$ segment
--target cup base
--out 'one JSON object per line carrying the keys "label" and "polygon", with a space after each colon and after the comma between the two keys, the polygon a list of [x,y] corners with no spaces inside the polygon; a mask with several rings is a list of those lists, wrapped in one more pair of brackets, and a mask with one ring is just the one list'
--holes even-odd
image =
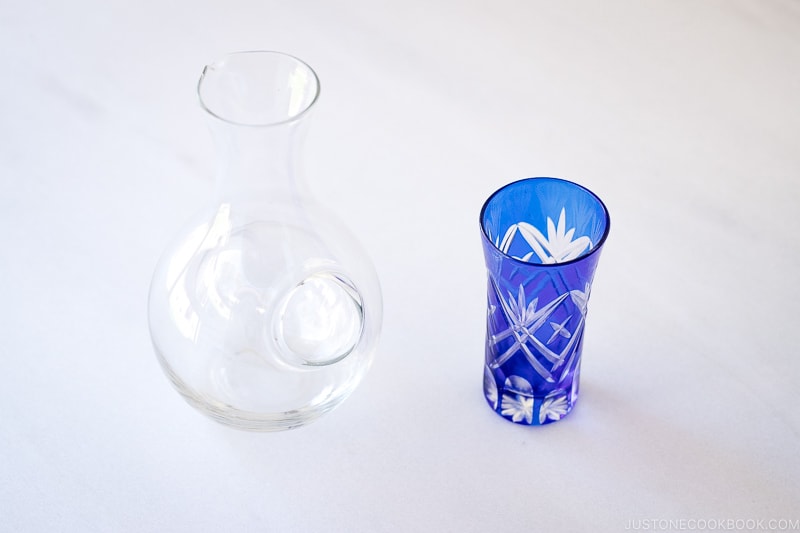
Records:
{"label": "cup base", "polygon": [[497,414],[506,419],[517,424],[535,426],[548,424],[561,420],[571,412],[578,400],[578,376],[576,372],[571,387],[561,389],[556,389],[543,396],[534,395],[527,381],[522,378],[510,377],[500,387],[487,367],[484,379],[484,394],[488,404]]}

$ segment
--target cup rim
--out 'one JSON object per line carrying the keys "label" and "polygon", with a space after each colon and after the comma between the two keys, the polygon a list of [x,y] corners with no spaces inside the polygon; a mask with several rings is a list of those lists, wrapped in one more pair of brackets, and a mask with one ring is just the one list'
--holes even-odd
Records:
{"label": "cup rim", "polygon": [[[507,260],[529,267],[556,268],[580,262],[599,252],[605,242],[610,230],[610,215],[606,206],[602,200],[593,192],[587,188],[575,182],[561,178],[540,176],[542,177],[531,177],[519,179],[504,185],[493,192],[484,202],[479,215],[479,225],[481,229],[482,239]],[[592,196],[599,204],[602,208],[606,223],[603,234],[596,245],[588,252],[568,261],[556,263],[532,263],[515,258],[499,249],[491,239],[487,233],[484,223],[484,215],[488,206],[492,202],[493,198],[506,189],[522,182],[534,181],[536,180],[559,181],[578,188]]]}

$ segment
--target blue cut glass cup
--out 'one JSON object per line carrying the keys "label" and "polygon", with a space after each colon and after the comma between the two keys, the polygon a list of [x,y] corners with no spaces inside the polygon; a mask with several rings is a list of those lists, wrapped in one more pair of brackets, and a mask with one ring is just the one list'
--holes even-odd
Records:
{"label": "blue cut glass cup", "polygon": [[490,196],[484,204],[480,214],[482,241],[488,277],[488,294],[486,356],[484,371],[484,394],[491,408],[502,417],[523,425],[543,425],[559,420],[571,411],[578,397],[580,366],[588,299],[599,256],[610,229],[610,219],[606,207],[598,197],[586,188],[565,180],[553,178],[528,178],[506,185]]}

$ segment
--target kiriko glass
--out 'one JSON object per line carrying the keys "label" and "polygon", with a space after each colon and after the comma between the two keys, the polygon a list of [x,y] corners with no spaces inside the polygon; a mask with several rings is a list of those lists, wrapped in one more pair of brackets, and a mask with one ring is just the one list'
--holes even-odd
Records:
{"label": "kiriko glass", "polygon": [[310,196],[300,173],[302,140],[321,87],[316,74],[305,62],[278,52],[244,52],[231,54],[205,67],[198,85],[199,100],[207,118],[219,154],[214,202],[187,223],[161,257],[153,277],[149,297],[149,326],[157,357],[173,385],[191,405],[220,422],[244,429],[267,431],[301,426],[335,407],[352,392],[370,366],[382,322],[381,290],[373,266],[349,231]]}
{"label": "kiriko glass", "polygon": [[480,214],[482,241],[488,279],[487,329],[484,374],[484,394],[491,408],[505,418],[522,425],[543,425],[559,420],[572,410],[578,398],[581,357],[588,302],[595,270],[610,227],[608,211],[599,198],[582,186],[557,178],[529,178],[512,183],[496,191],[485,203]]}

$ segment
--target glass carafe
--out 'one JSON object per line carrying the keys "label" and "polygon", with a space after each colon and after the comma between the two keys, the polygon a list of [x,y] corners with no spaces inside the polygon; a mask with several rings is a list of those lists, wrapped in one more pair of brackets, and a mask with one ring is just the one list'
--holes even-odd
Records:
{"label": "glass carafe", "polygon": [[310,196],[299,172],[302,142],[310,114],[319,96],[320,83],[313,69],[296,58],[276,52],[240,52],[205,66],[197,88],[219,154],[214,203],[187,223],[161,257],[153,277],[149,297],[149,325],[154,348],[165,373],[187,401],[202,412],[223,423],[244,429],[268,431],[299,427],[335,407],[352,392],[370,366],[381,326],[382,306],[379,284],[372,263],[346,228]]}

